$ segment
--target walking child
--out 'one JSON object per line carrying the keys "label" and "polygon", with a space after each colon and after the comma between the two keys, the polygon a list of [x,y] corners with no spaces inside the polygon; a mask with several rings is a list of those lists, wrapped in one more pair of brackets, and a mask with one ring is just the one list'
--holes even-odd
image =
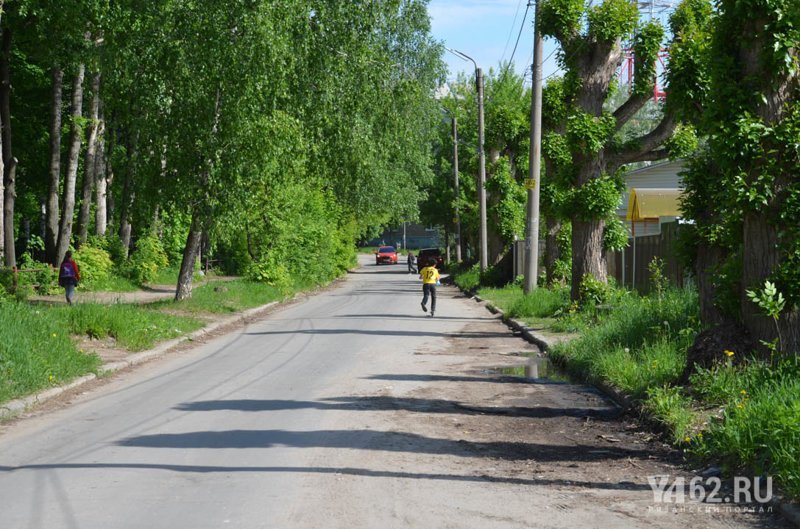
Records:
{"label": "walking child", "polygon": [[67,303],[71,306],[75,288],[80,280],[80,273],[77,263],[73,260],[71,251],[67,251],[61,264],[59,270],[59,285],[65,288],[65,294]]}
{"label": "walking child", "polygon": [[433,318],[436,307],[436,285],[439,284],[440,275],[438,270],[436,267],[436,259],[430,259],[427,266],[420,270],[420,277],[423,281],[423,298],[421,303],[421,307],[424,312],[427,312],[427,304],[429,295],[431,299],[431,309],[430,314]]}

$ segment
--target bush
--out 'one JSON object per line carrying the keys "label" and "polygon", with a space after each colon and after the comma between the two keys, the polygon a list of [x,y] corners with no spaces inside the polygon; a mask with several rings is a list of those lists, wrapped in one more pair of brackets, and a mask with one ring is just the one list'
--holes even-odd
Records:
{"label": "bush", "polygon": [[287,268],[283,263],[279,263],[273,258],[269,257],[263,261],[253,262],[247,269],[245,275],[246,278],[253,281],[267,284],[282,290],[288,289],[292,284],[291,276]]}
{"label": "bush", "polygon": [[82,283],[89,287],[102,283],[106,283],[110,278],[113,267],[113,263],[109,254],[106,250],[86,244],[72,255],[78,265]]}
{"label": "bush", "polygon": [[124,268],[125,273],[131,280],[140,285],[150,283],[157,277],[159,270],[167,267],[169,263],[167,255],[159,238],[153,234],[137,239],[136,248],[125,265]]}

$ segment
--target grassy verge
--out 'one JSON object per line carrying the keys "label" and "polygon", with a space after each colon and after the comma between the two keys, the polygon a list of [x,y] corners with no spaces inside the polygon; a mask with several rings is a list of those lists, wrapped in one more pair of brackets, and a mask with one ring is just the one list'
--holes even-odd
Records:
{"label": "grassy verge", "polygon": [[[789,496],[800,500],[800,360],[792,356],[774,364],[753,358],[734,359],[721,355],[714,367],[698,370],[683,384],[680,379],[686,365],[686,350],[693,342],[699,329],[696,293],[683,290],[667,290],[660,296],[641,297],[633,293],[616,291],[606,307],[583,309],[565,303],[568,292],[539,290],[525,297],[517,286],[502,288],[481,288],[479,294],[512,316],[529,321],[554,316],[548,330],[581,331],[577,338],[554,347],[549,353],[574,376],[586,381],[608,385],[625,393],[644,410],[651,419],[657,421],[670,440],[700,462],[721,465],[728,475],[770,475]],[[454,278],[457,284],[479,288],[480,276],[471,269]]]}
{"label": "grassy verge", "polygon": [[41,309],[43,314],[56,322],[59,327],[74,336],[84,336],[97,339],[109,337],[114,338],[119,346],[130,351],[141,351],[149,348],[158,342],[178,337],[203,327],[203,323],[197,319],[160,312],[149,307],[126,304],[101,305],[88,303],[71,306],[59,305]]}
{"label": "grassy verge", "polygon": [[[182,302],[166,301],[145,305],[80,303],[72,306],[58,305],[30,305],[26,303],[0,299],[0,403],[64,383],[79,376],[97,371],[102,362],[98,356],[79,349],[77,345],[82,338],[114,338],[116,346],[132,352],[150,348],[159,342],[185,335],[204,326],[203,317],[215,314],[229,314],[286,298],[287,292],[268,285],[240,280],[207,283],[194,289],[192,298]],[[313,285],[297,285],[293,290],[307,290]]]}
{"label": "grassy verge", "polygon": [[177,310],[182,312],[222,314],[237,312],[282,299],[286,296],[286,292],[266,284],[237,279],[232,281],[208,283],[194,289],[190,299],[177,303],[171,300],[154,303],[149,306],[157,309],[164,309]]}
{"label": "grassy verge", "polygon": [[76,377],[96,370],[101,363],[97,356],[79,351],[62,325],[54,318],[49,317],[40,309],[31,307],[24,303],[4,302],[0,300],[0,378],[0,402],[16,398],[67,381]]}

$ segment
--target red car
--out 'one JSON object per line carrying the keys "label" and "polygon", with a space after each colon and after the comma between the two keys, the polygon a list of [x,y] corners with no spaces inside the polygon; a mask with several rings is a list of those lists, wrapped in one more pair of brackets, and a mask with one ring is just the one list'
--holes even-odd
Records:
{"label": "red car", "polygon": [[397,252],[395,248],[391,246],[381,246],[376,253],[376,265],[379,265],[383,263],[394,264],[398,264],[398,256]]}

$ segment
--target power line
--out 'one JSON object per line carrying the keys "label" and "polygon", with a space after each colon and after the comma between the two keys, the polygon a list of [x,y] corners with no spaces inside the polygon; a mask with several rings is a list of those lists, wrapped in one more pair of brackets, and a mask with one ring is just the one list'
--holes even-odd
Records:
{"label": "power line", "polygon": [[516,24],[516,22],[519,12],[521,6],[522,0],[519,0],[517,8],[515,12],[515,16],[508,34],[507,41],[504,47],[503,53],[501,57],[501,63],[505,56],[511,37],[513,34],[513,30]]}
{"label": "power line", "polygon": [[509,65],[513,64],[513,59],[518,46],[522,31],[525,27],[525,23],[529,9],[531,4],[527,2],[526,8],[517,38],[512,52],[511,57],[508,63]]}

